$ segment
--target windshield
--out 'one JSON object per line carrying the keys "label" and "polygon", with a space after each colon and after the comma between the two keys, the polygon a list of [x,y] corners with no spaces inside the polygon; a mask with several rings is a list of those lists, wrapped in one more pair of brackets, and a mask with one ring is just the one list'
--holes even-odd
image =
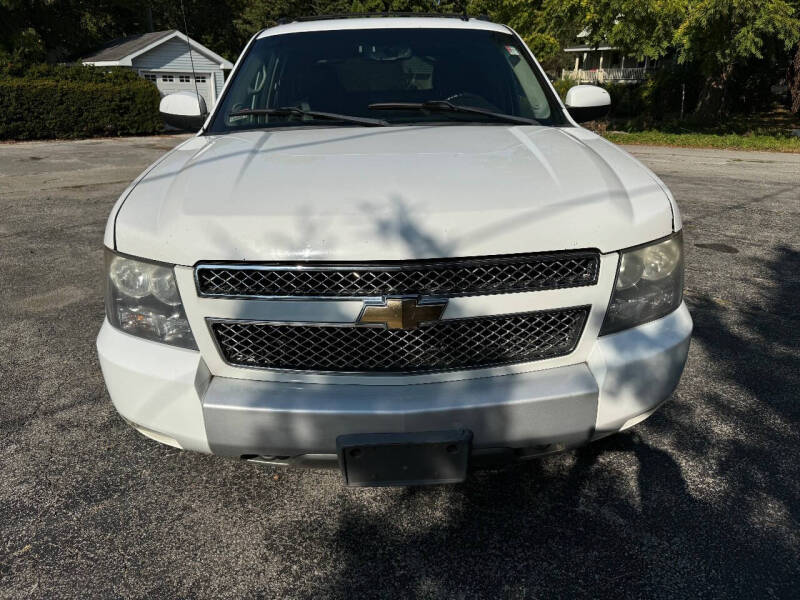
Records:
{"label": "windshield", "polygon": [[[214,133],[260,128],[310,126],[356,126],[358,122],[314,117],[310,112],[376,119],[395,125],[427,123],[481,123],[497,125],[509,122],[477,111],[432,110],[418,106],[414,108],[369,106],[384,103],[415,103],[448,102],[455,106],[470,107],[493,113],[529,119],[543,125],[561,125],[566,123],[555,101],[540,74],[526,55],[526,51],[512,35],[490,30],[431,29],[365,29],[307,32],[270,36],[256,40],[235,74],[208,131]],[[299,110],[270,111],[291,107]]]}

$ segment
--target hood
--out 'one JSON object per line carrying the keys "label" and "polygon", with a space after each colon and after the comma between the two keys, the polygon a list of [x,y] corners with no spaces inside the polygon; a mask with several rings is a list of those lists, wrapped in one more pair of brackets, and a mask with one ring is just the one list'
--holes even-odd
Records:
{"label": "hood", "polygon": [[189,266],[199,261],[386,260],[476,256],[586,248],[614,251],[668,235],[673,230],[673,213],[668,195],[651,172],[626,153],[584,129],[529,126],[450,126],[371,128],[313,128],[278,131],[257,131],[191,138],[166,155],[141,178],[122,203],[115,220],[116,249],[124,253]]}

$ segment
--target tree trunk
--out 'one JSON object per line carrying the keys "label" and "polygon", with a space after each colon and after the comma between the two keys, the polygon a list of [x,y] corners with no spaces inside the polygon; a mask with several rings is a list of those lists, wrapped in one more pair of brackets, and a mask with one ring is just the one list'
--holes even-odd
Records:
{"label": "tree trunk", "polygon": [[706,118],[715,119],[722,117],[727,113],[727,99],[728,83],[734,68],[733,64],[726,64],[721,67],[717,75],[708,77],[705,82],[701,91],[695,111],[696,115]]}
{"label": "tree trunk", "polygon": [[787,82],[790,98],[790,108],[793,113],[800,114],[800,46],[799,44],[787,70]]}

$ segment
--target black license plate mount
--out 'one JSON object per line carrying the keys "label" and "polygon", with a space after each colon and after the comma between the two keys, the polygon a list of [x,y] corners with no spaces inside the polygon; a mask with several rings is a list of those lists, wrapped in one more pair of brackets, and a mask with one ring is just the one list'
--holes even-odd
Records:
{"label": "black license plate mount", "polygon": [[457,483],[466,479],[473,432],[466,430],[446,430],[425,432],[352,434],[342,435],[337,438],[337,450],[340,466],[346,485],[354,487],[407,486]]}

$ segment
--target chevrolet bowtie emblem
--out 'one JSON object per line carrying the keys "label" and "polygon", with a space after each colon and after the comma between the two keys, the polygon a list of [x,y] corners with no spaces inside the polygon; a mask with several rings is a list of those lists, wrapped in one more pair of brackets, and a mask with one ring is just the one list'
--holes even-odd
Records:
{"label": "chevrolet bowtie emblem", "polygon": [[447,300],[433,299],[420,303],[418,297],[408,298],[388,298],[384,303],[378,304],[365,303],[357,322],[361,324],[383,324],[389,329],[399,329],[410,330],[415,329],[422,323],[439,320],[447,306]]}

